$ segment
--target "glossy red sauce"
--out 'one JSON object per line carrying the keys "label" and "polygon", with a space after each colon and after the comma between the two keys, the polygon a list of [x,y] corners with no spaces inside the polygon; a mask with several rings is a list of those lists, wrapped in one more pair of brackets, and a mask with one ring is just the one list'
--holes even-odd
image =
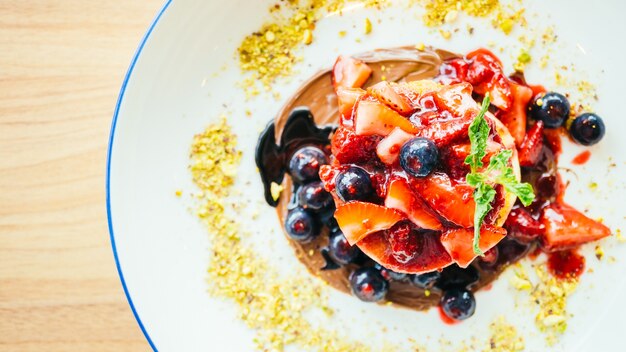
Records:
{"label": "glossy red sauce", "polygon": [[572,279],[577,278],[584,272],[585,266],[585,259],[582,255],[578,254],[576,250],[566,250],[564,251],[555,252],[549,254],[548,263],[548,270],[556,277],[562,279]]}
{"label": "glossy red sauce", "polygon": [[591,153],[589,150],[585,150],[572,159],[572,164],[577,165],[582,165],[586,163],[589,159],[591,155]]}
{"label": "glossy red sauce", "polygon": [[447,316],[443,310],[444,309],[440,306],[438,306],[438,309],[439,315],[441,319],[445,324],[450,325],[454,325],[460,323],[460,321],[453,319]]}

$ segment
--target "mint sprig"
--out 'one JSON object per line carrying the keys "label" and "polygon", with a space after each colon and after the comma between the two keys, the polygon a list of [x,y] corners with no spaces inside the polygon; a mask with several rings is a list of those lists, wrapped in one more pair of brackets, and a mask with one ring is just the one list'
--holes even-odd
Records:
{"label": "mint sprig", "polygon": [[502,185],[506,191],[515,194],[526,207],[533,201],[535,196],[531,185],[527,183],[520,183],[517,179],[512,168],[507,165],[514,152],[510,150],[502,150],[490,159],[489,164],[486,169],[481,171],[484,166],[482,160],[486,155],[486,149],[490,128],[485,118],[490,102],[488,93],[483,100],[481,109],[470,125],[468,132],[472,150],[465,160],[465,164],[470,166],[471,172],[466,175],[466,182],[475,189],[473,195],[475,202],[473,250],[476,255],[484,255],[479,246],[480,236],[480,229],[487,214],[493,209],[492,205],[496,192],[493,185],[498,184]]}

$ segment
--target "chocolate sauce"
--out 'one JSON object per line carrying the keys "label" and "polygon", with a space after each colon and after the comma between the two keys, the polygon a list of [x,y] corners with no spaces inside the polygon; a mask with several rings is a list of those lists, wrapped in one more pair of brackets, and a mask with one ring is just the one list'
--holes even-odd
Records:
{"label": "chocolate sauce", "polygon": [[270,206],[275,207],[278,205],[278,200],[274,200],[271,194],[270,188],[272,183],[281,184],[287,171],[287,165],[293,153],[302,146],[309,145],[324,146],[329,144],[329,137],[335,127],[331,126],[318,127],[315,123],[313,116],[307,107],[298,107],[291,112],[284,126],[279,143],[277,143],[275,135],[275,122],[271,121],[262,133],[258,141],[256,149],[255,159],[264,187],[264,193],[266,201]]}

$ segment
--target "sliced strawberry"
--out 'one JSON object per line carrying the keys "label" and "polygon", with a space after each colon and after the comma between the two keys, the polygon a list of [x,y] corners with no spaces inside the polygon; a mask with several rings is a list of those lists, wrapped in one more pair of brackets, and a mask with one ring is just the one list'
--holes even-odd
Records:
{"label": "sliced strawberry", "polygon": [[539,160],[542,148],[543,148],[543,132],[544,126],[542,121],[538,121],[535,125],[533,125],[526,135],[523,141],[519,146],[519,162],[520,166],[531,167],[535,165]]}
{"label": "sliced strawberry", "polygon": [[473,197],[473,188],[467,184],[461,183],[453,184],[448,175],[441,173],[433,173],[427,177],[422,179],[411,178],[411,186],[424,201],[438,214],[445,219],[459,226],[466,227],[472,227],[475,207],[475,203]]}
{"label": "sliced strawberry", "polygon": [[355,118],[355,131],[357,135],[376,135],[387,136],[395,127],[399,127],[406,132],[411,133],[416,133],[418,129],[409,120],[383,104],[377,101],[368,99],[362,99],[357,103]]}
{"label": "sliced strawberry", "polygon": [[544,247],[550,250],[559,250],[574,247],[589,242],[598,240],[605,237],[610,236],[611,232],[609,228],[599,222],[593,220],[586,216],[569,205],[563,204],[552,204],[544,208],[541,218],[542,223],[545,227],[545,233],[543,239]]}
{"label": "sliced strawberry", "polygon": [[352,88],[338,87],[336,92],[337,96],[337,101],[339,113],[346,118],[350,118],[353,112],[355,104],[361,96],[365,94],[365,90],[358,88]]}
{"label": "sliced strawberry", "polygon": [[[463,179],[470,170],[469,165],[465,164],[465,160],[471,151],[471,144],[467,143],[462,144],[454,144],[445,149],[443,158],[442,159],[448,173],[453,179]],[[487,140],[486,155],[482,160],[485,165],[487,165],[492,156],[497,152],[502,149],[501,145],[491,140]]]}
{"label": "sliced strawberry", "polygon": [[541,237],[545,230],[545,226],[539,221],[534,219],[531,215],[524,207],[516,206],[510,212],[504,225],[508,232],[508,235],[520,242],[529,243]]}
{"label": "sliced strawberry", "polygon": [[389,183],[387,194],[385,201],[385,206],[391,208],[399,210],[405,213],[411,222],[423,229],[437,230],[441,230],[443,227],[437,217],[430,213],[426,205],[422,200],[415,196],[413,191],[404,179],[395,179]]}
{"label": "sliced strawberry", "polygon": [[467,138],[467,131],[473,119],[463,118],[458,118],[456,119],[448,120],[446,121],[434,122],[418,131],[417,136],[424,137],[431,139],[440,148],[441,148],[463,137]]}
{"label": "sliced strawberry", "polygon": [[468,83],[464,82],[462,83],[456,84],[449,86],[444,86],[436,92],[434,96],[436,103],[440,110],[443,109],[451,112],[456,117],[463,117],[469,112],[478,112],[480,109],[476,102],[472,98],[472,86]]}
{"label": "sliced strawberry", "polygon": [[513,103],[511,109],[507,111],[503,111],[498,117],[507,128],[515,140],[517,146],[520,146],[526,134],[526,123],[527,125],[526,110],[527,106],[533,95],[532,89],[526,86],[511,82],[511,92],[513,96]]}
{"label": "sliced strawberry", "polygon": [[[462,268],[465,268],[478,256],[474,253],[473,246],[474,231],[472,227],[468,229],[453,229],[445,231],[441,236],[441,242],[454,261]],[[491,249],[506,236],[506,230],[502,228],[487,225],[481,228],[480,235],[479,246],[483,253]]]}
{"label": "sliced strawberry", "polygon": [[412,227],[411,223],[407,221],[402,221],[397,223],[389,229],[385,231],[387,241],[389,242],[393,257],[399,262],[404,264],[410,261],[418,251],[418,245],[419,243],[416,232]]}
{"label": "sliced strawberry", "polygon": [[360,163],[369,161],[376,158],[376,149],[381,139],[379,136],[361,136],[346,128],[340,127],[334,134],[331,141],[331,150],[336,160],[343,164],[352,163]]}
{"label": "sliced strawberry", "polygon": [[339,56],[332,69],[332,82],[336,91],[339,87],[352,88],[359,88],[363,86],[371,74],[372,72],[371,68],[364,62],[348,56]]}
{"label": "sliced strawberry", "polygon": [[321,165],[319,172],[320,179],[324,185],[325,190],[329,192],[334,191],[335,187],[335,180],[338,173],[339,169],[330,165]]}
{"label": "sliced strawberry", "polygon": [[405,218],[401,213],[395,210],[371,203],[355,201],[352,201],[336,207],[335,217],[340,228],[350,244],[353,245],[372,233],[387,229]]}
{"label": "sliced strawberry", "polygon": [[470,64],[467,74],[467,81],[471,83],[474,87],[474,92],[483,95],[489,92],[491,99],[491,103],[502,110],[509,110],[512,104],[513,99],[512,95],[510,82],[504,74],[501,62],[495,55],[488,50],[484,49],[479,49],[468,54],[466,58],[470,60]]}
{"label": "sliced strawberry", "polygon": [[410,100],[406,96],[399,94],[389,82],[385,81],[382,81],[367,89],[369,93],[392,109],[404,116],[410,115],[414,110]]}
{"label": "sliced strawberry", "polygon": [[380,141],[376,148],[376,153],[381,161],[387,165],[391,165],[395,164],[398,160],[401,147],[409,140],[415,137],[415,135],[406,132],[399,128],[395,128],[389,135]]}
{"label": "sliced strawberry", "polygon": [[[386,230],[369,235],[356,244],[366,255],[386,268],[397,272],[415,274],[419,274],[443,269],[453,263],[452,259],[440,242],[440,234],[436,232],[417,233],[416,236],[409,237],[410,241],[417,241],[413,248],[414,252],[410,259],[401,258],[405,262],[397,261],[398,252],[395,255]],[[395,239],[395,249],[398,250],[400,240]]]}

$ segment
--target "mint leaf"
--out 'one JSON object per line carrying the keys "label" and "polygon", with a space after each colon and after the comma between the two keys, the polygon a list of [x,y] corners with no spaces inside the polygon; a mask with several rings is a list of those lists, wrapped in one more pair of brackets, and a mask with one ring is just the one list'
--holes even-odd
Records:
{"label": "mint leaf", "polygon": [[504,169],[508,167],[508,163],[513,154],[512,150],[505,149],[500,151],[497,155],[491,157],[489,165],[487,169],[487,172],[499,171]]}
{"label": "mint leaf", "polygon": [[479,246],[480,234],[480,229],[485,217],[493,208],[491,204],[495,198],[496,192],[494,188],[486,183],[482,182],[475,188],[474,195],[474,199],[476,204],[474,218],[474,227],[473,250],[476,255],[483,255],[483,253]]}
{"label": "mint leaf", "polygon": [[487,140],[489,135],[490,128],[484,116],[488,109],[490,102],[490,100],[488,93],[483,100],[481,109],[470,125],[468,131],[471,144],[471,152],[466,158],[464,162],[469,165],[473,174],[479,168],[483,167],[482,159],[485,157],[486,153]]}
{"label": "mint leaf", "polygon": [[502,185],[506,190],[514,194],[519,198],[523,205],[527,206],[531,204],[535,197],[532,186],[527,183],[522,183],[518,182],[512,169],[513,168],[508,167],[503,170],[501,174],[496,177],[495,182]]}

